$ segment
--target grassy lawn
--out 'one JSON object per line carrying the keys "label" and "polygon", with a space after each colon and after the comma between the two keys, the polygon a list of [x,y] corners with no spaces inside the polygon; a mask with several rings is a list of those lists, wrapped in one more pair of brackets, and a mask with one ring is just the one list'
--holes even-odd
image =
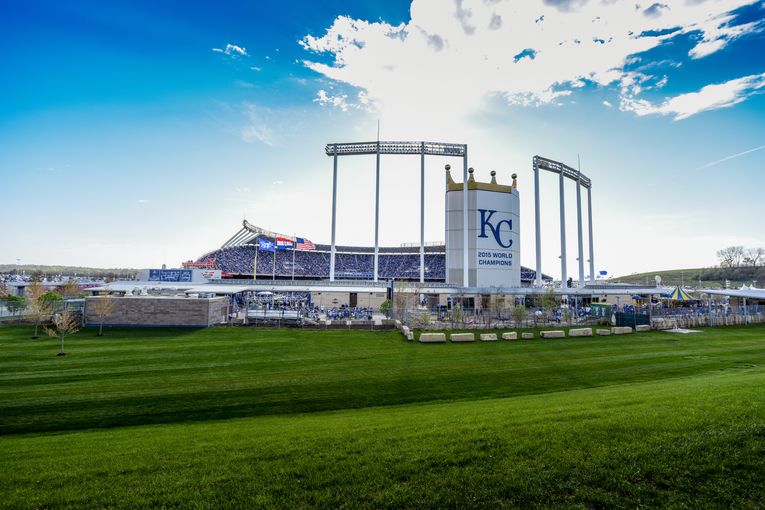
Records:
{"label": "grassy lawn", "polygon": [[55,339],[30,340],[30,329],[4,326],[0,327],[0,507],[301,507],[308,506],[423,507],[654,507],[763,507],[765,496],[765,327],[711,329],[690,336],[656,332],[614,337],[432,345],[405,342],[397,332],[319,331],[240,329],[175,330],[167,329],[110,329],[102,339],[87,329],[67,341],[68,356],[58,359]]}

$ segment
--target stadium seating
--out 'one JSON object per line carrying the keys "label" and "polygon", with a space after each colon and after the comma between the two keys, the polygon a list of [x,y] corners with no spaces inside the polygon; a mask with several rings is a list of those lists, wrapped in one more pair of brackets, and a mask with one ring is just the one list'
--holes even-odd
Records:
{"label": "stadium seating", "polygon": [[[316,250],[308,251],[297,251],[287,250],[272,252],[259,252],[257,258],[257,276],[265,278],[274,275],[278,278],[290,278],[293,274],[293,254],[294,256],[294,277],[300,279],[328,279],[330,272],[330,245],[316,245]],[[380,248],[378,274],[381,279],[400,279],[415,280],[419,279],[420,269],[419,247]],[[335,274],[337,279],[372,279],[374,268],[374,249],[369,247],[338,246],[336,253]],[[231,275],[250,276],[253,272],[253,267],[256,257],[256,246],[248,244],[223,248],[206,254],[196,262],[201,263],[214,260],[219,270]],[[445,281],[445,246],[425,246],[425,279],[429,281]],[[521,268],[521,280],[527,282],[533,280],[535,274],[533,270]]]}

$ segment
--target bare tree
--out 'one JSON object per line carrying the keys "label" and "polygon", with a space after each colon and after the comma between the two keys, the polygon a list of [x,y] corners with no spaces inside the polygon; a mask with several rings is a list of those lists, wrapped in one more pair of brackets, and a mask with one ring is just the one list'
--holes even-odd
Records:
{"label": "bare tree", "polygon": [[115,303],[114,298],[110,295],[105,295],[103,296],[99,296],[91,301],[93,303],[95,315],[98,317],[99,323],[99,331],[97,336],[103,336],[103,327],[106,317],[110,315],[114,311]]}
{"label": "bare tree", "polygon": [[752,266],[759,266],[761,262],[765,259],[765,248],[759,247],[757,248],[750,248],[746,250],[746,257]]}
{"label": "bare tree", "polygon": [[66,336],[76,333],[79,329],[79,322],[70,309],[66,308],[60,313],[53,316],[52,327],[50,328],[45,328],[46,334],[51,337],[60,337],[61,341],[61,348],[57,356],[65,356],[66,354],[64,348]]}
{"label": "bare tree", "polygon": [[83,292],[77,284],[73,279],[69,279],[63,284],[58,287],[58,292],[66,299],[74,298],[78,298],[83,296]]}
{"label": "bare tree", "polygon": [[51,314],[56,302],[61,299],[59,295],[52,292],[48,292],[38,281],[34,281],[27,286],[25,293],[27,297],[28,314],[34,321],[35,325],[33,339],[39,338],[38,333],[40,322],[47,319]]}
{"label": "bare tree", "polygon": [[541,308],[543,311],[545,321],[549,321],[552,317],[553,311],[559,306],[558,300],[555,295],[552,288],[548,288],[545,292],[534,296],[534,304],[537,308]]}
{"label": "bare tree", "polygon": [[512,308],[511,312],[511,316],[517,327],[525,321],[527,317],[527,310],[525,306],[521,304],[516,306]]}
{"label": "bare tree", "polygon": [[6,281],[0,280],[0,299],[5,299],[8,297],[9,293],[8,288],[5,282]]}
{"label": "bare tree", "polygon": [[717,256],[720,261],[720,267],[740,267],[741,264],[745,256],[745,251],[743,246],[731,246],[717,251]]}

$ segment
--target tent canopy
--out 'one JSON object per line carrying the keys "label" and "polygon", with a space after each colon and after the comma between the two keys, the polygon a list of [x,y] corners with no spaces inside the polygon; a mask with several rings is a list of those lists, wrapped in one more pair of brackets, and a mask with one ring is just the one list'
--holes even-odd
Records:
{"label": "tent canopy", "polygon": [[687,292],[678,286],[669,294],[668,298],[672,300],[682,302],[691,301],[695,301],[695,299],[691,297],[691,295]]}

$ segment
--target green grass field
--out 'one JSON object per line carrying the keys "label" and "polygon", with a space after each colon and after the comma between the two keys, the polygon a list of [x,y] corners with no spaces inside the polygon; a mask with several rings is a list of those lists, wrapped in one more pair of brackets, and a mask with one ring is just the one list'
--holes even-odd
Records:
{"label": "green grass field", "polygon": [[765,327],[709,329],[691,336],[657,332],[615,337],[433,345],[405,342],[397,332],[319,331],[240,329],[110,329],[102,339],[88,329],[67,340],[67,357],[55,357],[58,347],[54,339],[31,340],[29,327],[0,326],[0,508],[102,508],[193,507],[197,508],[306,507],[560,507],[593,508],[666,506],[684,508],[714,507],[759,508],[765,506]]}

